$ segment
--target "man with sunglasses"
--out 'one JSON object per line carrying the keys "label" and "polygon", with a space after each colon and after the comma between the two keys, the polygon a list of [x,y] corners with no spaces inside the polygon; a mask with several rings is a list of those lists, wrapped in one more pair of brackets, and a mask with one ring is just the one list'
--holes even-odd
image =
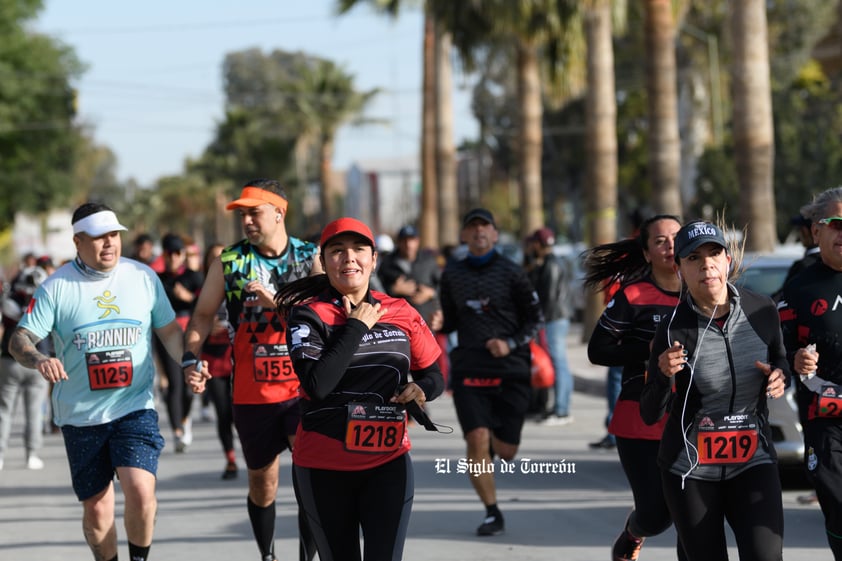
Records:
{"label": "man with sunglasses", "polygon": [[835,187],[816,195],[811,203],[801,208],[801,214],[812,222],[812,235],[819,248],[820,260],[804,269],[785,284],[779,308],[787,354],[796,382],[799,409],[804,412],[805,467],[815,489],[824,516],[828,542],[836,560],[842,561],[842,462],[837,451],[842,449],[842,342],[839,335],[842,331],[842,187]]}

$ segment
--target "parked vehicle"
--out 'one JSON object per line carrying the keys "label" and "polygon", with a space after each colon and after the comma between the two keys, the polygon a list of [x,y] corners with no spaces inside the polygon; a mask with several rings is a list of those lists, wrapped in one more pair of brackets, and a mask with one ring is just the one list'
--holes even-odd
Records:
{"label": "parked vehicle", "polygon": [[[773,440],[781,469],[801,470],[803,465],[804,444],[801,425],[799,421],[795,396],[794,385],[790,384],[782,399],[768,400],[769,418]],[[736,279],[735,284],[772,297],[779,293],[787,273],[793,262],[800,258],[802,254],[792,253],[778,253],[765,255],[745,255],[743,261],[745,268],[740,276]]]}

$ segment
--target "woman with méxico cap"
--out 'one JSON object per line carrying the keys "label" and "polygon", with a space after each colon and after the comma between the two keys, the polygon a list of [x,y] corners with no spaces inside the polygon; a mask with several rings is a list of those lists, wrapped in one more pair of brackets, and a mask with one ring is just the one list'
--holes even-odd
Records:
{"label": "woman with m\u00e9xico cap", "polygon": [[296,437],[293,458],[297,497],[315,537],[320,560],[360,559],[360,528],[364,537],[363,559],[367,561],[401,559],[413,497],[414,485],[405,407],[413,401],[419,406],[441,394],[444,382],[436,361],[440,351],[432,333],[419,314],[407,301],[368,289],[377,258],[373,235],[365,224],[353,218],[341,218],[325,226],[320,239],[320,259],[326,273],[302,279],[281,288],[275,299],[281,312],[288,315],[287,342],[295,370],[302,384],[302,416]]}
{"label": "woman with m\u00e9xico cap", "polygon": [[684,225],[675,238],[675,261],[685,291],[671,315],[660,323],[653,342],[646,383],[641,396],[641,414],[645,422],[655,424],[669,407],[670,413],[663,432],[658,459],[666,502],[688,559],[710,561],[728,560],[725,521],[732,528],[742,560],[778,560],[782,558],[783,514],[781,489],[768,419],[767,399],[782,398],[789,370],[777,311],[772,299],[728,283],[733,258],[721,229],[712,223],[699,221]]}

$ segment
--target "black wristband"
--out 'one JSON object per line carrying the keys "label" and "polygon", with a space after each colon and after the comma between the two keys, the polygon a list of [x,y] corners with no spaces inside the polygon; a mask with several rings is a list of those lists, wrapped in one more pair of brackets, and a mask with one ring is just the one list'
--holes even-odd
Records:
{"label": "black wristband", "polygon": [[182,369],[183,369],[196,364],[199,362],[195,354],[187,350],[182,356],[181,365]]}

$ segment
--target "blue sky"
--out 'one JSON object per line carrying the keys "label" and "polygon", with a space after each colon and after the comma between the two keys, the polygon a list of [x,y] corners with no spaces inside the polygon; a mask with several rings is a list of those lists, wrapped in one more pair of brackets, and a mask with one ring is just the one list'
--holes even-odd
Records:
{"label": "blue sky", "polygon": [[[420,127],[421,41],[423,18],[419,9],[406,12],[396,21],[361,6],[342,18],[333,14],[334,0],[147,0],[143,2],[116,2],[112,0],[45,0],[45,9],[33,26],[73,47],[88,69],[78,83],[80,117],[94,127],[96,141],[111,148],[118,157],[118,178],[132,177],[147,186],[163,175],[180,173],[185,158],[198,156],[212,138],[216,124],[222,118],[224,98],[221,82],[221,65],[226,53],[246,49],[302,51],[330,59],[355,76],[358,90],[383,89],[367,112],[367,116],[388,120],[390,124],[343,128],[338,135],[334,165],[342,170],[355,160],[386,158],[417,154]],[[454,75],[455,142],[476,135],[476,125],[470,114],[470,92],[462,75]]]}

